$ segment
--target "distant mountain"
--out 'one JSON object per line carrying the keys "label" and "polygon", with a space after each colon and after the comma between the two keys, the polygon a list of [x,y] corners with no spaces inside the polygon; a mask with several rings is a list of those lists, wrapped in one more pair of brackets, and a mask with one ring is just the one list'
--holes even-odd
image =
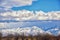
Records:
{"label": "distant mountain", "polygon": [[36,26],[34,26],[32,27],[20,28],[7,29],[3,30],[2,31],[3,36],[8,36],[6,35],[11,34],[16,35],[16,34],[28,36],[29,35],[33,35],[34,36],[39,34],[43,35],[47,34],[54,35],[58,35],[60,30],[56,28],[54,29],[52,29],[45,31],[40,28]]}
{"label": "distant mountain", "polygon": [[60,33],[60,29],[58,28],[52,28],[54,29],[46,30],[51,33],[53,34],[51,35],[55,35],[55,36],[60,34],[59,31]]}

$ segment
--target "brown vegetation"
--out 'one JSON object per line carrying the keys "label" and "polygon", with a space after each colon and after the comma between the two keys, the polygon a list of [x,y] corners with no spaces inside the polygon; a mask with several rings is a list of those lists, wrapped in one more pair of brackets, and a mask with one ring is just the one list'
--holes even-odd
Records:
{"label": "brown vegetation", "polygon": [[27,36],[19,36],[21,35],[15,36],[11,34],[4,37],[3,38],[1,32],[0,34],[0,40],[60,40],[60,35],[56,36],[50,35],[49,34],[43,35],[31,36],[33,35]]}

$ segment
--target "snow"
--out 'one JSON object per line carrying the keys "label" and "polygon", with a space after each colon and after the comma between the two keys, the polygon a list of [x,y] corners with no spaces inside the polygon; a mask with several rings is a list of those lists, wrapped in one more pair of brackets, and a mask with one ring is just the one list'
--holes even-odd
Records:
{"label": "snow", "polygon": [[[56,29],[52,29],[47,31],[45,31],[40,28],[36,26],[31,27],[21,28],[19,28],[8,29],[2,30],[1,34],[2,32],[3,36],[6,36],[10,34],[16,35],[16,34],[28,36],[30,35],[34,36],[39,34],[43,35],[48,34],[52,35],[56,35],[60,34],[60,30]],[[54,30],[55,31],[58,30],[57,33],[58,34],[53,34]]]}
{"label": "snow", "polygon": [[[42,29],[38,28],[39,27],[33,26],[33,27],[26,27],[26,28],[14,28],[14,29],[5,29],[5,30],[2,30],[2,34],[3,34],[3,36],[9,35],[8,34],[12,34],[15,35],[15,34],[19,34],[19,35],[25,35],[25,36],[32,35],[34,36],[34,35],[38,35],[38,33],[41,34],[44,32]],[[5,35],[5,34],[7,34]]]}

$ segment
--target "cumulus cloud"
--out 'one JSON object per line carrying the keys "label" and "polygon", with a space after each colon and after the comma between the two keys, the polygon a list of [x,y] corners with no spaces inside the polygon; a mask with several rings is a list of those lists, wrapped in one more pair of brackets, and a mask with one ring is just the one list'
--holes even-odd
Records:
{"label": "cumulus cloud", "polygon": [[7,12],[8,11],[12,11],[11,7],[12,8],[15,7],[19,7],[23,6],[32,5],[32,3],[33,1],[37,1],[38,0],[0,0],[0,13]]}
{"label": "cumulus cloud", "polygon": [[32,2],[37,0],[0,0],[0,10],[2,6],[3,7],[6,8],[3,10],[9,10],[13,7],[19,7],[28,5],[32,5]]}
{"label": "cumulus cloud", "polygon": [[[7,12],[6,12],[2,14],[0,14],[0,15],[4,17],[3,20],[20,20],[18,21],[23,20],[60,20],[60,11],[48,12],[46,13],[42,11],[35,11],[35,13],[32,11],[25,10],[21,10],[19,11],[15,12],[17,11]],[[1,18],[1,20],[2,20],[2,19]]]}
{"label": "cumulus cloud", "polygon": [[9,12],[13,11],[9,8],[1,7],[0,7],[0,13]]}

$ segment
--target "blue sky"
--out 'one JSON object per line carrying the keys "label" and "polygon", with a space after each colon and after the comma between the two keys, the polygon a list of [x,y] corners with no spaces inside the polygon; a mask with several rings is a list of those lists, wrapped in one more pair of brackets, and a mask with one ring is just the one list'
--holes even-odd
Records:
{"label": "blue sky", "polygon": [[60,0],[36,0],[32,1],[34,0],[30,0],[26,2],[25,1],[27,0],[0,0],[0,12],[9,11],[12,7],[12,10],[17,10],[15,11],[20,10],[24,10],[22,9],[30,10],[34,11],[41,10],[45,12],[54,11],[60,11]]}
{"label": "blue sky", "polygon": [[41,10],[46,12],[51,11],[60,11],[60,0],[38,0],[36,1],[35,1],[31,4],[33,5],[19,7],[14,7],[11,9],[16,10],[20,10],[24,9],[36,11],[37,10]]}

